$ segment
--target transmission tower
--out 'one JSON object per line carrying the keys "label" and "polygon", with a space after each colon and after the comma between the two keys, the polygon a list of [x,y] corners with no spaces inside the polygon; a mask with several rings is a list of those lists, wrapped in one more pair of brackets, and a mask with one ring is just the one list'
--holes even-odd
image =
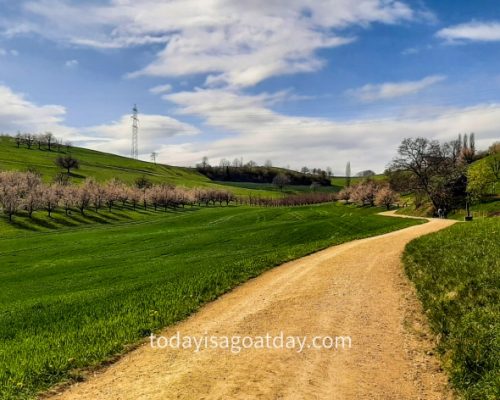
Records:
{"label": "transmission tower", "polygon": [[131,157],[134,159],[138,159],[138,132],[139,128],[138,123],[139,122],[138,115],[138,110],[136,105],[134,105],[133,109],[133,113],[131,117],[132,119],[132,140]]}

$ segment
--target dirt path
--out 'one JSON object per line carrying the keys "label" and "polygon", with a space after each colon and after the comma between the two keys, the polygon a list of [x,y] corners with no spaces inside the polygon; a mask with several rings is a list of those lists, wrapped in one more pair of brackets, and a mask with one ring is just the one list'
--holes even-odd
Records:
{"label": "dirt path", "polygon": [[379,236],[339,245],[278,267],[247,283],[210,304],[187,320],[162,332],[163,336],[170,337],[178,331],[183,335],[248,335],[253,337],[271,335],[323,336],[351,336],[353,348],[344,350],[306,349],[302,351],[279,349],[247,349],[236,355],[224,349],[189,350],[154,349],[147,343],[124,357],[118,362],[85,382],[74,385],[55,398],[62,399],[300,399],[398,399],[450,399],[451,395],[446,388],[447,380],[431,350],[432,345],[418,301],[402,270],[400,258],[405,245],[414,238],[450,226],[454,221],[432,220],[425,224]]}

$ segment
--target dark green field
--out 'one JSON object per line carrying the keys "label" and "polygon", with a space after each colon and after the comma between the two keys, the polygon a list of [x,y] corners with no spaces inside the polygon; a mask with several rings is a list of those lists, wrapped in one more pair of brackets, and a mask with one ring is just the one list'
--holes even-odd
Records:
{"label": "dark green field", "polygon": [[492,218],[468,223],[461,223],[442,231],[417,239],[408,245],[404,256],[406,271],[415,284],[433,330],[440,337],[439,348],[444,364],[450,375],[453,386],[467,399],[482,400],[495,400],[500,398],[500,248],[498,240],[500,236],[500,218]]}
{"label": "dark green field", "polygon": [[376,209],[358,209],[332,204],[306,207],[282,208],[217,207],[156,214],[142,220],[64,229],[53,232],[12,232],[0,242],[0,398],[29,397],[61,380],[78,377],[79,369],[99,365],[113,355],[123,352],[126,344],[135,343],[151,332],[186,317],[202,305],[237,285],[271,267],[331,245],[409,226],[420,221],[375,216]]}

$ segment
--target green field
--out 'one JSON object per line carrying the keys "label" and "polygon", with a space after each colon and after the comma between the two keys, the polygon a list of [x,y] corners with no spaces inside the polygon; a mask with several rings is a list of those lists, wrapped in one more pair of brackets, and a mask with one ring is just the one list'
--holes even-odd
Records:
{"label": "green field", "polygon": [[0,241],[0,398],[15,398],[30,397],[60,381],[78,378],[81,369],[95,366],[126,349],[126,345],[136,343],[151,332],[184,318],[204,304],[235,286],[271,267],[331,245],[410,226],[421,221],[376,216],[377,209],[362,209],[330,204],[305,207],[283,208],[213,207],[155,214],[141,220],[63,229],[51,232],[12,231]]}
{"label": "green field", "polygon": [[450,375],[452,384],[465,399],[484,400],[500,399],[500,247],[497,242],[500,235],[500,218],[491,218],[469,223],[461,223],[440,232],[423,237],[411,242],[407,247],[404,257],[406,272],[415,284],[434,333],[440,337],[438,348],[442,356],[443,363]]}

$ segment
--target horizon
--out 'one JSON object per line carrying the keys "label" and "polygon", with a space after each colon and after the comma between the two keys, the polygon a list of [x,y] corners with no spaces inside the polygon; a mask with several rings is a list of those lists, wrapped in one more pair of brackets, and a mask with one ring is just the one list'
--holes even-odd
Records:
{"label": "horizon", "polygon": [[134,103],[139,107],[139,158],[148,162],[151,152],[157,152],[159,164],[194,167],[205,155],[216,166],[221,158],[252,160],[262,165],[268,160],[278,167],[333,169],[334,176],[342,176],[346,163],[350,160],[354,174],[369,169],[381,174],[404,137],[418,136],[447,141],[474,131],[478,149],[484,149],[500,137],[496,127],[500,116],[500,60],[496,56],[500,43],[500,11],[495,1],[484,0],[479,7],[465,1],[384,1],[378,0],[292,1],[285,10],[280,1],[252,3],[215,1],[209,4],[198,0],[164,2],[149,0],[139,3],[127,0],[93,1],[83,5],[71,0],[20,1],[15,3],[0,1],[0,130],[14,135],[17,130],[37,133],[48,131],[78,146],[125,156],[130,156],[132,126],[130,117]]}

